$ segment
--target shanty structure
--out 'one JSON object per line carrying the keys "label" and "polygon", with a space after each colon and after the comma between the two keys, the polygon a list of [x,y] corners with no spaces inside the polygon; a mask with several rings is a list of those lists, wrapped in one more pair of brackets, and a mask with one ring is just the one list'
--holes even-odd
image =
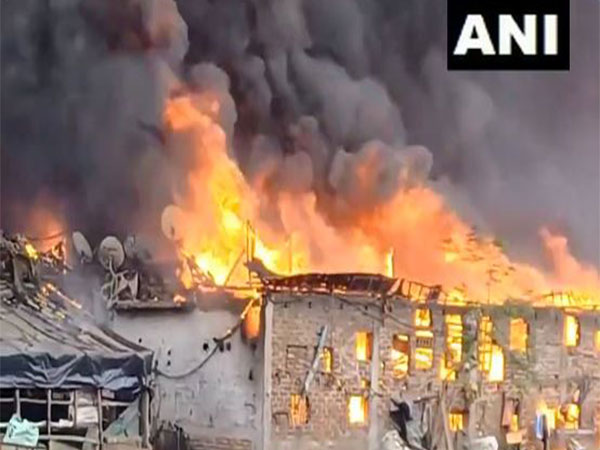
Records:
{"label": "shanty structure", "polygon": [[153,355],[151,351],[130,342],[109,330],[100,328],[75,300],[70,298],[48,277],[41,276],[47,256],[38,253],[17,240],[3,238],[0,248],[0,396],[0,433],[6,433],[10,420],[15,415],[28,421],[30,426],[38,427],[39,442],[60,442],[73,448],[108,448],[115,445],[133,445],[147,447],[150,430],[149,393]]}

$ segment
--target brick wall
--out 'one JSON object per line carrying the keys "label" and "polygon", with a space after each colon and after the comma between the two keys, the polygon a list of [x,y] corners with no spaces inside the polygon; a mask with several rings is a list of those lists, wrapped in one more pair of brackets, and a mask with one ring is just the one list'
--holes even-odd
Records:
{"label": "brick wall", "polygon": [[[380,301],[368,298],[354,299],[354,306],[333,297],[322,295],[290,295],[281,293],[273,295],[272,390],[272,450],[298,448],[369,449],[369,428],[374,426],[377,437],[389,429],[388,414],[391,396],[403,391],[413,396],[437,392],[440,387],[440,365],[445,346],[444,313],[466,313],[464,308],[432,306],[434,340],[434,364],[430,370],[415,370],[415,342],[412,325],[415,305],[397,300],[386,305],[387,316],[382,315],[383,307]],[[538,399],[543,397],[550,406],[557,406],[569,396],[574,388],[568,381],[593,374],[600,377],[600,358],[594,346],[593,332],[600,328],[598,314],[579,314],[581,337],[579,347],[567,350],[563,345],[563,314],[560,310],[528,309],[529,347],[525,356],[508,351],[509,317],[491,308],[489,313],[494,322],[494,338],[505,350],[505,382],[482,384],[488,400],[475,413],[482,416],[486,433],[496,434],[503,443],[504,431],[500,426],[504,393],[521,398],[521,426],[532,429]],[[300,392],[315,352],[319,330],[328,324],[330,332],[324,344],[333,349],[333,374],[318,373],[309,391],[310,415],[308,424],[292,425],[289,416],[291,394]],[[379,363],[378,379],[371,389],[364,384],[372,379],[372,363],[356,361],[355,336],[358,331],[373,331],[380,350],[373,360]],[[393,374],[391,356],[392,340],[395,333],[409,334],[411,355],[409,375],[400,379]],[[347,408],[349,395],[362,393],[378,398],[376,411],[370,411],[368,423],[363,426],[349,425]],[[594,429],[594,412],[600,403],[600,384],[597,379],[591,383],[581,410],[581,428]],[[452,407],[465,406],[460,396]]]}

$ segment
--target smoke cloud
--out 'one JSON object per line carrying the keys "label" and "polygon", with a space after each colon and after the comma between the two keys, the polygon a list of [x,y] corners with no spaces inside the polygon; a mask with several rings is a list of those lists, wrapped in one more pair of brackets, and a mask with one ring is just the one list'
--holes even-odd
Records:
{"label": "smoke cloud", "polygon": [[[39,204],[39,198],[65,218],[68,226],[99,234],[158,230],[160,213],[189,169],[191,155],[166,149],[162,115],[166,99],[183,88],[201,91],[208,88],[220,104],[217,119],[226,134],[228,151],[237,161],[249,183],[265,186],[264,192],[315,192],[317,207],[328,222],[343,221],[354,213],[384,203],[397,189],[428,181],[468,220],[506,240],[508,251],[525,260],[539,259],[538,231],[544,224],[567,235],[576,255],[600,267],[600,92],[598,1],[572,1],[571,71],[567,72],[481,73],[447,72],[445,59],[446,3],[432,0],[393,1],[245,0],[62,1],[6,0],[2,4],[1,222],[3,229],[27,229],[27,206]],[[272,213],[270,197],[263,198],[265,217]]]}

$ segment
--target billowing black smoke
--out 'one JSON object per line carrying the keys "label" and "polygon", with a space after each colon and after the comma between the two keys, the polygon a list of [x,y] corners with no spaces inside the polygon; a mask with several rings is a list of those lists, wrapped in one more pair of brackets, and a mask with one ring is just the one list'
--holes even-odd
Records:
{"label": "billowing black smoke", "polygon": [[[571,72],[532,72],[462,73],[446,71],[445,40],[446,3],[438,0],[252,0],[177,0],[177,9],[171,0],[86,1],[10,0],[2,2],[2,151],[1,208],[3,228],[23,227],[27,207],[42,199],[52,199],[72,226],[101,233],[140,229],[170,201],[173,182],[186,170],[165,151],[161,114],[165,98],[182,82],[201,88],[208,79],[219,79],[235,100],[228,132],[233,152],[249,179],[267,171],[273,189],[314,190],[327,208],[335,195],[358,208],[387,196],[398,182],[389,154],[400,152],[426,174],[432,159],[432,182],[466,218],[508,240],[517,256],[530,258],[538,247],[534,238],[541,224],[557,226],[570,237],[576,254],[600,265],[600,145],[599,3],[594,0],[572,1]],[[345,168],[372,154],[379,158],[381,184],[370,193],[356,192]]]}

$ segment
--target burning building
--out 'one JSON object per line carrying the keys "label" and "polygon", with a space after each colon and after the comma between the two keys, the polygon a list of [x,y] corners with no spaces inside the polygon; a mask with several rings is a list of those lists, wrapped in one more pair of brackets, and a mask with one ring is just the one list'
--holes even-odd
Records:
{"label": "burning building", "polygon": [[[157,357],[157,375],[161,406],[156,420],[176,423],[187,432],[190,449],[285,449],[290,448],[379,449],[393,426],[391,413],[402,401],[411,406],[412,418],[424,431],[424,448],[461,448],[480,439],[493,439],[501,446],[518,445],[522,448],[562,448],[575,440],[588,449],[597,444],[600,407],[599,351],[596,340],[600,325],[600,316],[595,308],[557,307],[540,298],[540,303],[477,304],[458,301],[440,288],[379,275],[347,274],[310,274],[287,277],[263,277],[259,298],[247,298],[227,288],[197,296],[195,308],[185,311],[129,310],[119,311],[112,324],[122,334],[155,350]],[[541,420],[548,424],[544,435],[535,434]]]}
{"label": "burning building", "polygon": [[[597,1],[572,2],[572,69],[569,73],[532,75],[448,73],[443,55],[446,17],[444,2],[424,6],[423,0],[322,2],[318,1],[103,0],[3,1],[1,86],[2,90],[2,229],[23,232],[37,243],[65,239],[75,250],[67,285],[97,323],[154,352],[152,372],[158,382],[149,410],[154,423],[185,430],[190,446],[200,449],[375,448],[396,419],[402,432],[419,429],[427,441],[449,449],[480,438],[525,447],[537,442],[561,446],[569,439],[590,440],[597,426],[600,281],[598,270],[598,100]],[[36,258],[36,248],[25,246],[26,259]],[[99,244],[91,246],[80,229]]]}

